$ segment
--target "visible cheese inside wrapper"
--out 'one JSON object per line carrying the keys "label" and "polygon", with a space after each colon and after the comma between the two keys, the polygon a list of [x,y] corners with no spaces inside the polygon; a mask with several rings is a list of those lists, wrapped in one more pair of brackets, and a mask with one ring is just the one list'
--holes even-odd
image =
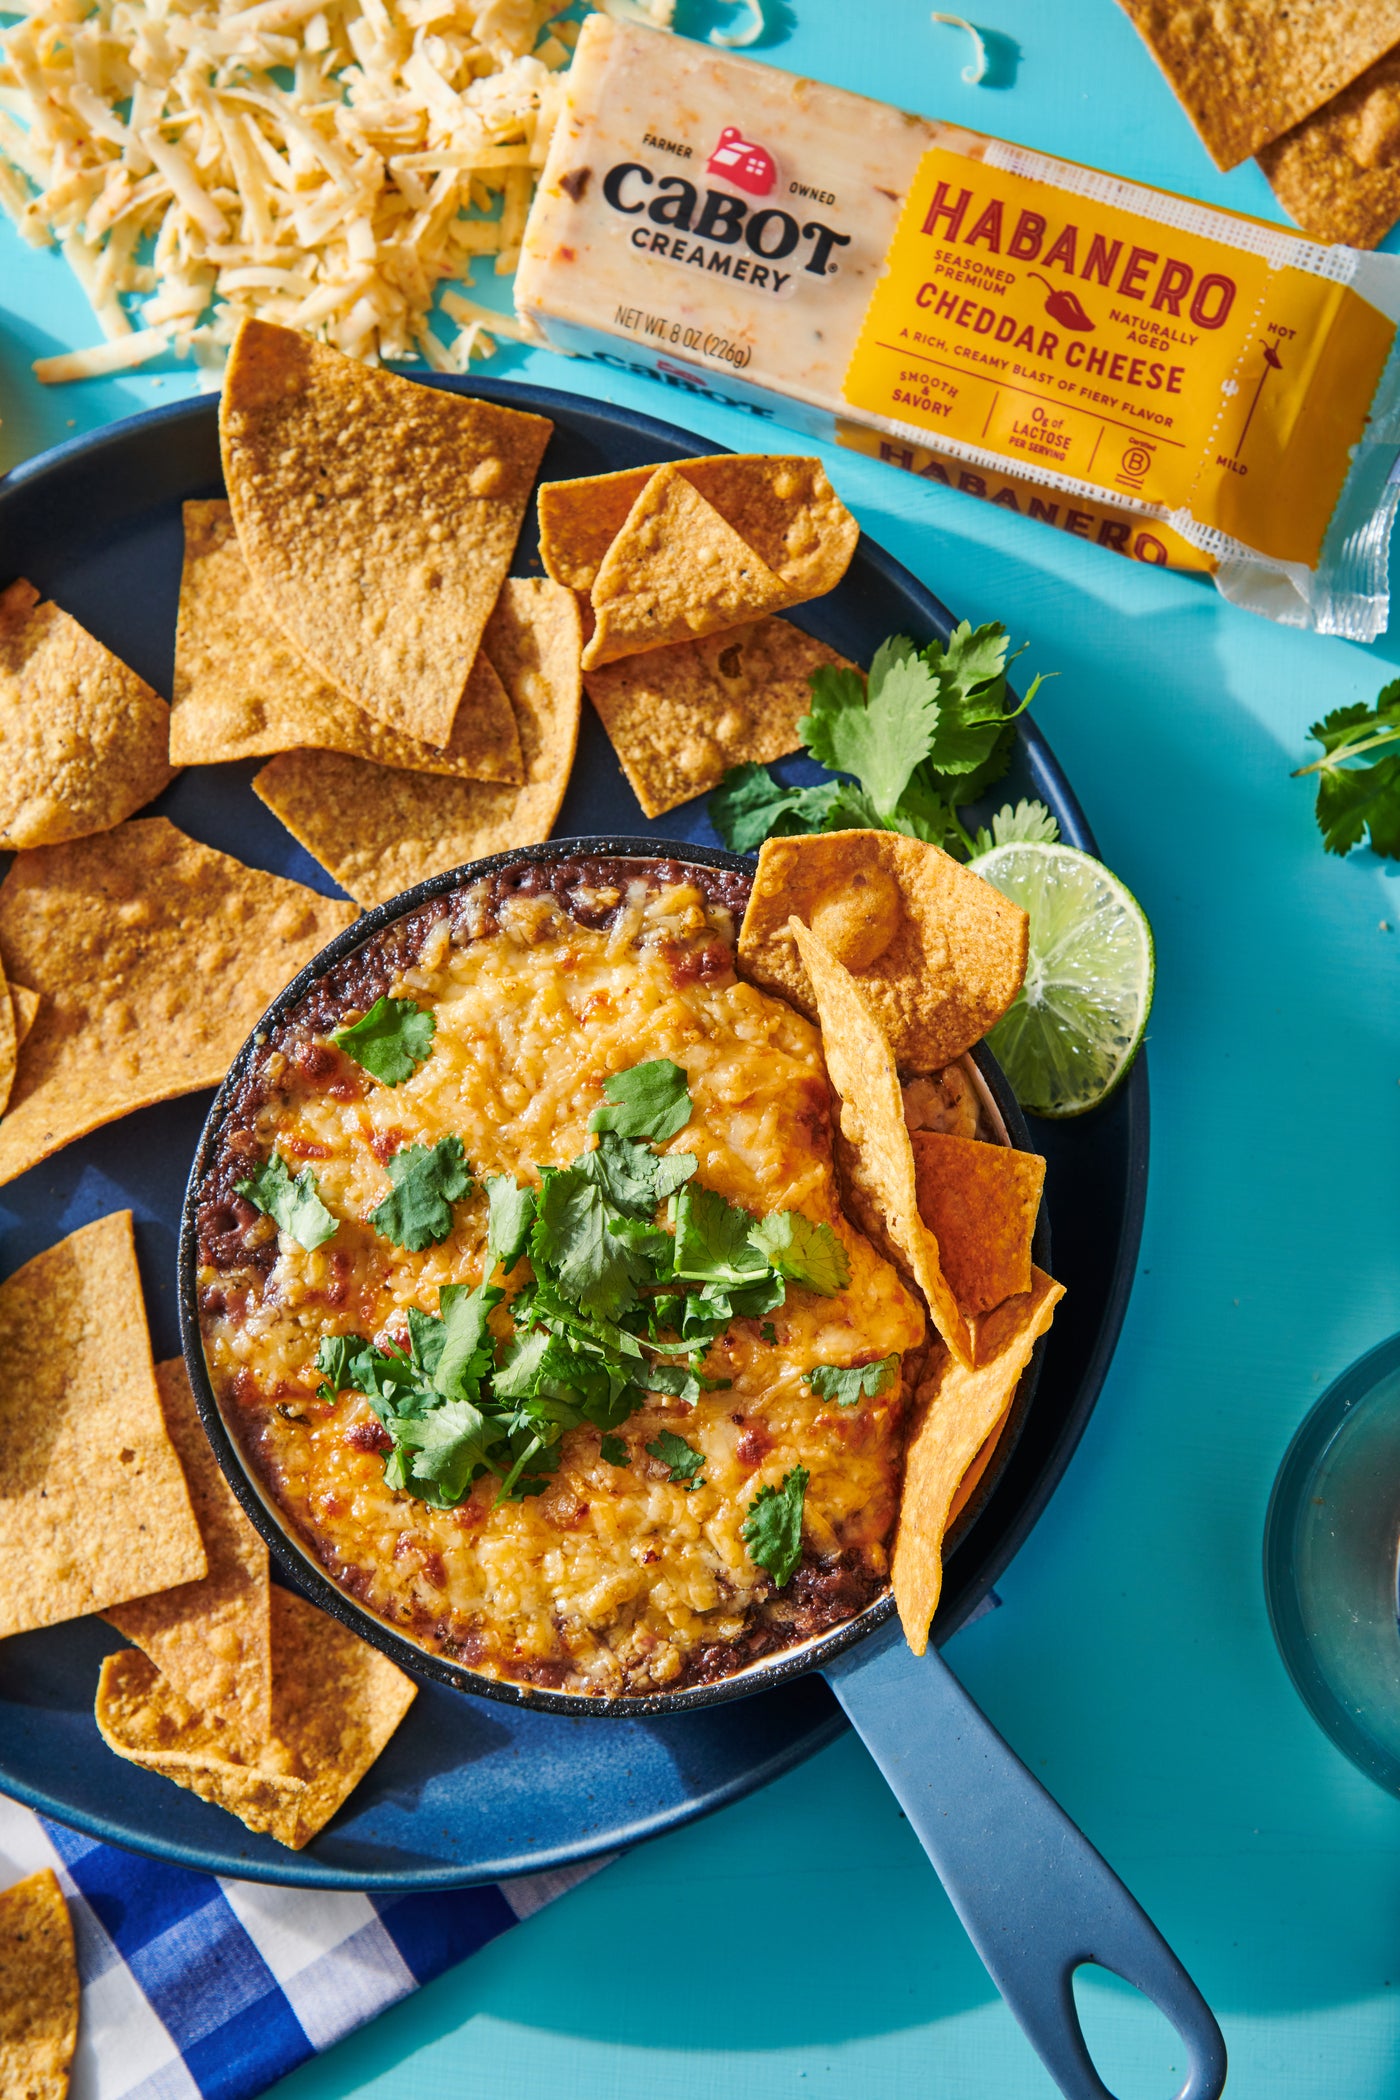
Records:
{"label": "visible cheese inside wrapper", "polygon": [[584,23],[560,120],[527,227],[516,304],[542,340],[787,422],[1149,564],[1209,571],[1228,599],[1283,622],[1368,641],[1385,628],[1392,471],[1400,445],[1400,259],[1337,248],[1188,201],[599,14]]}

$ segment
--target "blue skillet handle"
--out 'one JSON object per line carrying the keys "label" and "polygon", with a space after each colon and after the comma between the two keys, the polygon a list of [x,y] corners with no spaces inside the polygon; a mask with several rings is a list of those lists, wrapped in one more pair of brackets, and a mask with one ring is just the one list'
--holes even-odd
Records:
{"label": "blue skillet handle", "polygon": [[1173,2024],[1188,2050],[1189,2072],[1177,2100],[1219,2100],[1226,2077],[1226,2050],[1218,2024],[1190,1977],[1129,1891],[993,1728],[932,1647],[923,1659],[908,1651],[896,1622],[825,1666],[823,1673],[916,1831],[992,1978],[1067,2100],[1114,2100],[1095,2069],[1079,2026],[1071,1975],[1079,1964],[1096,1961],[1145,1993]]}

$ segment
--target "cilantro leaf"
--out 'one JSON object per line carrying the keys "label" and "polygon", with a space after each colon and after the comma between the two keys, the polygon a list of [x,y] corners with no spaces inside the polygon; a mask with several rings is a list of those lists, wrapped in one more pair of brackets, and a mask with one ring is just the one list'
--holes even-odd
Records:
{"label": "cilantro leaf", "polygon": [[234,1184],[237,1191],[263,1213],[272,1217],[282,1232],[310,1252],[334,1236],[339,1223],[321,1200],[315,1178],[309,1166],[294,1178],[280,1154],[274,1151],[252,1176]]}
{"label": "cilantro leaf", "polygon": [[577,1164],[565,1169],[545,1169],[530,1241],[532,1263],[554,1280],[563,1298],[584,1312],[613,1320],[636,1303],[636,1284],[647,1277],[645,1258],[609,1229],[608,1208],[599,1187]]}
{"label": "cilantro leaf", "polygon": [[786,1474],[779,1488],[762,1487],[749,1505],[741,1532],[752,1560],[770,1573],[777,1588],[785,1588],[801,1559],[803,1502],[810,1475],[805,1468],[798,1466]]}
{"label": "cilantro leaf", "polygon": [[820,1364],[806,1374],[806,1382],[819,1397],[834,1399],[840,1406],[855,1406],[864,1397],[875,1397],[887,1389],[898,1368],[899,1358],[896,1353],[873,1363],[847,1368]]}
{"label": "cilantro leaf", "polygon": [[579,1164],[615,1208],[633,1217],[651,1217],[659,1203],[677,1191],[695,1171],[699,1161],[690,1153],[660,1156],[644,1143],[623,1137],[610,1128],[602,1130],[597,1150],[582,1156]]}
{"label": "cilantro leaf", "polygon": [[980,855],[996,846],[1022,842],[1057,842],[1060,836],[1058,824],[1042,802],[1022,799],[1013,807],[1008,803],[994,814],[990,828],[980,827],[974,837],[974,852]]}
{"label": "cilantro leaf", "polygon": [[763,1276],[770,1266],[764,1254],[751,1243],[750,1232],[756,1221],[750,1212],[729,1203],[722,1195],[693,1183],[671,1198],[671,1214],[675,1232],[673,1265],[676,1278],[722,1284],[738,1284]]}
{"label": "cilantro leaf", "polygon": [[702,1475],[706,1461],[705,1454],[695,1449],[671,1430],[662,1430],[654,1441],[645,1446],[647,1453],[668,1467],[670,1483],[683,1484],[687,1492],[692,1492],[705,1484]]}
{"label": "cilantro leaf", "polygon": [[830,1226],[810,1220],[800,1212],[786,1211],[769,1215],[752,1226],[749,1237],[751,1242],[782,1277],[827,1297],[846,1287],[850,1279],[849,1261],[842,1241]]}
{"label": "cilantro leaf", "polygon": [[333,1400],[342,1390],[353,1388],[352,1366],[356,1358],[369,1347],[364,1337],[354,1334],[344,1335],[323,1335],[318,1345],[314,1366],[326,1382],[322,1393]]}
{"label": "cilantro leaf", "polygon": [[419,1007],[412,1001],[381,996],[360,1020],[333,1031],[331,1040],[371,1075],[393,1088],[410,1078],[431,1053],[436,1023],[433,1011]]}
{"label": "cilantro leaf", "polygon": [[392,1428],[397,1450],[411,1455],[397,1470],[408,1491],[440,1508],[458,1505],[478,1473],[493,1470],[488,1454],[499,1433],[472,1401],[451,1399],[419,1416],[399,1419]]}
{"label": "cilantro leaf", "polygon": [[508,1173],[484,1177],[483,1183],[488,1199],[488,1231],[486,1257],[486,1274],[491,1275],[499,1264],[508,1274],[524,1254],[535,1218],[535,1191],[519,1184]]}
{"label": "cilantro leaf", "polygon": [[1400,756],[1395,747],[1400,741],[1400,679],[1383,687],[1372,707],[1358,702],[1332,711],[1308,732],[1323,745],[1324,756],[1300,772],[1319,774],[1316,817],[1326,850],[1343,856],[1368,837],[1372,850],[1385,857],[1400,858]]}
{"label": "cilantro leaf", "polygon": [[484,1284],[471,1289],[461,1285],[443,1286],[439,1291],[441,1344],[431,1374],[435,1389],[449,1401],[478,1398],[482,1384],[494,1367],[494,1350],[487,1323],[490,1312],[505,1296],[499,1288]]}
{"label": "cilantro leaf", "polygon": [[775,1324],[770,1321],[764,1321],[760,1327],[760,1336],[763,1341],[771,1345],[776,1345],[778,1338]]}
{"label": "cilantro leaf", "polygon": [[605,1462],[617,1467],[629,1467],[631,1462],[629,1447],[623,1439],[614,1434],[604,1434],[600,1439],[600,1455]]}
{"label": "cilantro leaf", "polygon": [[689,1120],[692,1107],[685,1071],[668,1058],[647,1061],[610,1076],[602,1084],[607,1101],[591,1113],[587,1127],[593,1132],[616,1132],[620,1137],[663,1142],[678,1133]]}
{"label": "cilantro leaf", "polygon": [[835,771],[856,776],[876,810],[887,814],[897,806],[916,766],[929,756],[941,718],[940,681],[909,639],[898,635],[883,643],[872,661],[868,683],[863,689],[858,673],[823,664],[810,675],[812,710],[799,724],[799,731],[812,755]]}
{"label": "cilantro leaf", "polygon": [[447,1135],[430,1147],[409,1144],[388,1160],[386,1168],[392,1191],[368,1216],[374,1231],[412,1252],[419,1252],[445,1239],[453,1228],[452,1203],[465,1196],[474,1185],[459,1136]]}
{"label": "cilantro leaf", "polygon": [[763,765],[750,762],[731,768],[709,798],[709,815],[720,838],[732,852],[752,852],[769,836],[785,836],[828,828],[833,803],[842,791],[840,783],[823,783],[813,786],[786,786]]}

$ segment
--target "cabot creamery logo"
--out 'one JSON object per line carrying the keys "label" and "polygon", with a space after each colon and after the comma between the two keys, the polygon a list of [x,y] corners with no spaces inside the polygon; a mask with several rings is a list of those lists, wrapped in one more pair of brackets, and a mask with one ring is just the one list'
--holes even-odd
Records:
{"label": "cabot creamery logo", "polygon": [[[720,186],[701,187],[683,175],[654,168],[639,160],[620,161],[608,170],[601,187],[605,201],[616,213],[636,221],[628,237],[634,249],[754,288],[770,297],[789,298],[803,280],[833,276],[837,270],[836,252],[850,245],[851,237],[821,220],[760,203],[779,185],[775,156],[732,125],[725,125],[704,169]],[[795,183],[788,185],[793,197],[807,195],[832,204],[835,199]],[[689,154],[648,132],[645,142]]]}

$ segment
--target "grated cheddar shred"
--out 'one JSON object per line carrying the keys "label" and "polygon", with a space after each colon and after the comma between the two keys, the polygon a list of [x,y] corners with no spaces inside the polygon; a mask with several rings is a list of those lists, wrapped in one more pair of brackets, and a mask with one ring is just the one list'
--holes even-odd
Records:
{"label": "grated cheddar shred", "polygon": [[[366,361],[418,359],[458,374],[516,324],[464,297],[442,302],[457,332],[446,342],[428,324],[439,283],[469,279],[473,258],[492,256],[498,275],[514,271],[531,196],[559,113],[578,22],[561,17],[559,0],[156,0],[0,0],[4,13],[21,17],[0,35],[0,203],[32,246],[57,245],[91,302],[106,342],[36,363],[36,376],[51,381],[122,371],[172,348],[217,375],[241,319],[250,314],[296,328]],[[672,0],[647,0],[647,20],[668,27]]]}

